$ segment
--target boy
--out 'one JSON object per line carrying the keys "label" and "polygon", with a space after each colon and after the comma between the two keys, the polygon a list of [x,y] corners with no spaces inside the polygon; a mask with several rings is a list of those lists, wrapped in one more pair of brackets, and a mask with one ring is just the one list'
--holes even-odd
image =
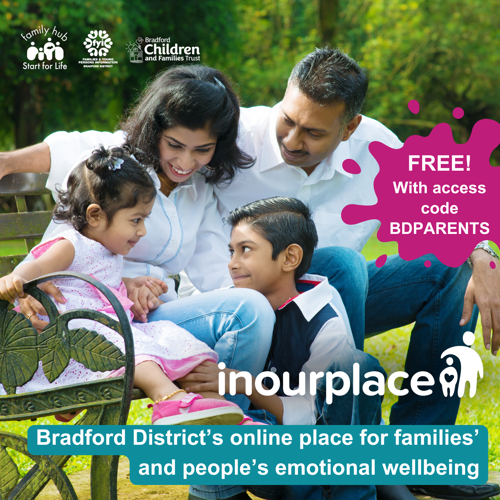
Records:
{"label": "boy", "polygon": [[[260,292],[266,297],[275,311],[276,317],[272,344],[265,370],[276,373],[280,380],[280,391],[275,396],[263,396],[256,390],[254,377],[250,400],[254,408],[265,412],[248,411],[249,415],[263,417],[258,420],[281,424],[379,425],[381,419],[380,396],[367,396],[362,391],[356,396],[350,391],[343,396],[335,396],[332,404],[326,404],[326,377],[322,377],[317,384],[317,395],[312,397],[308,386],[305,395],[286,396],[282,390],[284,373],[289,372],[291,390],[299,386],[299,374],[304,371],[308,382],[310,372],[345,372],[353,381],[353,364],[359,363],[361,381],[365,372],[384,373],[377,360],[371,356],[355,349],[347,318],[343,320],[340,299],[334,304],[337,293],[324,277],[303,274],[310,266],[313,252],[318,240],[315,226],[309,208],[296,198],[275,197],[251,203],[232,212],[226,221],[233,227],[229,247],[231,257],[229,268],[235,288],[251,288]],[[263,498],[283,497],[308,498],[321,497],[321,488],[312,486],[286,487],[255,486],[250,489]],[[188,375],[185,380],[203,382],[189,387],[189,391],[218,390],[218,369],[212,362],[200,366],[195,375]],[[336,486],[331,488],[332,497],[348,493],[349,498],[375,498],[375,488],[368,486]],[[206,487],[193,487],[195,495],[208,498]],[[245,393],[244,378],[238,378],[236,387],[237,393]],[[331,382],[335,389],[341,389],[344,382],[338,377]],[[225,492],[218,498],[226,498],[242,490],[229,487],[232,491]],[[229,387],[229,373],[236,370],[226,369],[226,387]]]}

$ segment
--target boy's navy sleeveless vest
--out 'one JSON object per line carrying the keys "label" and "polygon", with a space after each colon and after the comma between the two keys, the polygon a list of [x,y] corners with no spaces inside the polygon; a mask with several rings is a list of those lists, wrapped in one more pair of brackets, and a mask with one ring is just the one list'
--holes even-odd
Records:
{"label": "boy's navy sleeveless vest", "polygon": [[[331,305],[327,304],[308,322],[297,304],[292,300],[274,312],[276,316],[276,321],[273,332],[273,337],[269,355],[266,362],[265,371],[276,373],[280,380],[280,388],[276,395],[285,396],[283,389],[283,372],[290,372],[290,388],[293,389],[299,386],[299,374],[310,357],[310,349],[311,345],[322,328],[330,319],[339,317]],[[313,288],[314,284],[298,282],[297,291],[304,292]],[[272,388],[273,384],[271,378],[266,378],[263,382],[268,388]]]}

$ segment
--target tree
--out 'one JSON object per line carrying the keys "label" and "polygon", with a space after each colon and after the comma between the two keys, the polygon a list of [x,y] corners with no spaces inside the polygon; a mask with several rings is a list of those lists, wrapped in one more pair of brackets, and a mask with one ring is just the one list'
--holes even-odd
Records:
{"label": "tree", "polygon": [[[29,145],[39,141],[55,130],[77,130],[93,128],[113,130],[126,109],[152,76],[171,65],[162,62],[133,65],[129,61],[126,45],[140,37],[168,37],[182,45],[201,45],[203,63],[218,65],[224,60],[225,51],[231,47],[235,31],[233,3],[228,0],[199,2],[192,0],[180,2],[160,2],[156,0],[131,0],[125,4],[122,0],[108,0],[104,2],[91,2],[87,0],[45,0],[36,2],[25,0],[3,0],[0,4],[0,45],[3,55],[0,66],[0,146],[4,149]],[[67,42],[60,42],[65,52],[63,61],[68,69],[56,71],[23,69],[23,63],[28,63],[27,54],[30,42],[21,37],[42,25],[46,28],[67,34]],[[115,59],[119,63],[107,69],[83,68],[79,61],[89,56],[82,43],[91,30],[106,30],[114,43],[107,56]]]}

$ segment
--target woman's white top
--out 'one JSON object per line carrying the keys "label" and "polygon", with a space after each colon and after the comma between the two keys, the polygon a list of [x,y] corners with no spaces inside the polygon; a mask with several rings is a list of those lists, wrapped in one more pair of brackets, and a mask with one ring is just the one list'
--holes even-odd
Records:
{"label": "woman's white top", "polygon": [[[232,284],[228,269],[229,256],[226,238],[223,233],[223,223],[217,208],[217,202],[211,186],[205,183],[204,177],[198,172],[185,181],[179,184],[167,198],[160,190],[160,181],[155,172],[149,171],[157,188],[157,194],[151,214],[146,220],[147,233],[124,259],[123,276],[131,278],[142,276],[153,276],[164,280],[169,287],[168,292],[161,297],[164,301],[176,299],[174,283],[168,276],[177,274],[184,269],[196,288],[202,292],[209,291],[228,286]],[[70,171],[102,143],[105,147],[120,146],[126,141],[122,130],[113,134],[108,132],[87,131],[82,133],[76,132],[57,132],[48,136],[45,141],[50,148],[51,160],[51,167],[47,185],[57,201],[57,188],[65,187]],[[52,221],[44,234],[43,241],[67,229],[67,224],[58,224]]]}

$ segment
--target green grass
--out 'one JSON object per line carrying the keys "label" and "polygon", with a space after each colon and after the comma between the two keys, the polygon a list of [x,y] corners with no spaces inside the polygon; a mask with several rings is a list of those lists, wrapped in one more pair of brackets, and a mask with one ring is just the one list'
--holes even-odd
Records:
{"label": "green grass", "polygon": [[[499,370],[498,362],[477,341],[475,348],[482,358],[484,367],[484,378],[479,381],[477,392],[474,398],[470,399],[467,395],[463,397],[457,424],[485,425],[489,432],[489,469],[494,470],[500,470],[500,428],[497,424],[497,419],[500,414],[500,389],[496,380]],[[409,341],[412,325],[390,331],[366,341],[366,351],[378,358],[388,373],[404,369],[404,361]],[[389,243],[381,243],[373,236],[365,247],[363,253],[368,260],[372,260],[383,254],[391,255],[397,252],[397,244],[393,242]],[[132,403],[128,424],[148,424],[150,420],[151,410],[145,408],[149,401],[136,401]],[[0,429],[26,436],[29,426],[35,424],[29,420],[22,422],[12,422],[0,424]],[[68,472],[78,471],[90,466],[90,456],[76,456],[71,458],[66,467]],[[25,252],[23,242],[0,242],[0,256]],[[383,405],[383,417],[388,423],[391,406],[397,399],[387,391]],[[14,452],[17,461],[23,474],[31,467],[32,462],[25,457]],[[59,423],[51,417],[37,420],[37,424],[50,424],[67,425]],[[478,329],[478,335],[481,327],[479,322]]]}
{"label": "green grass", "polygon": [[[497,422],[500,411],[500,390],[497,379],[499,371],[499,360],[493,357],[490,352],[485,350],[481,342],[476,341],[474,347],[483,360],[484,374],[483,379],[479,379],[476,395],[472,399],[468,397],[468,385],[462,399],[457,421],[461,425],[483,425],[487,427],[489,434],[489,469],[500,471],[500,428]],[[377,358],[388,374],[404,369],[404,363],[410,337],[412,325],[406,327],[393,330],[367,340],[365,344],[365,351],[371,354]],[[384,420],[389,423],[390,407],[396,402],[397,397],[386,391],[382,407]],[[481,326],[479,322],[476,332],[476,337],[481,340]]]}

